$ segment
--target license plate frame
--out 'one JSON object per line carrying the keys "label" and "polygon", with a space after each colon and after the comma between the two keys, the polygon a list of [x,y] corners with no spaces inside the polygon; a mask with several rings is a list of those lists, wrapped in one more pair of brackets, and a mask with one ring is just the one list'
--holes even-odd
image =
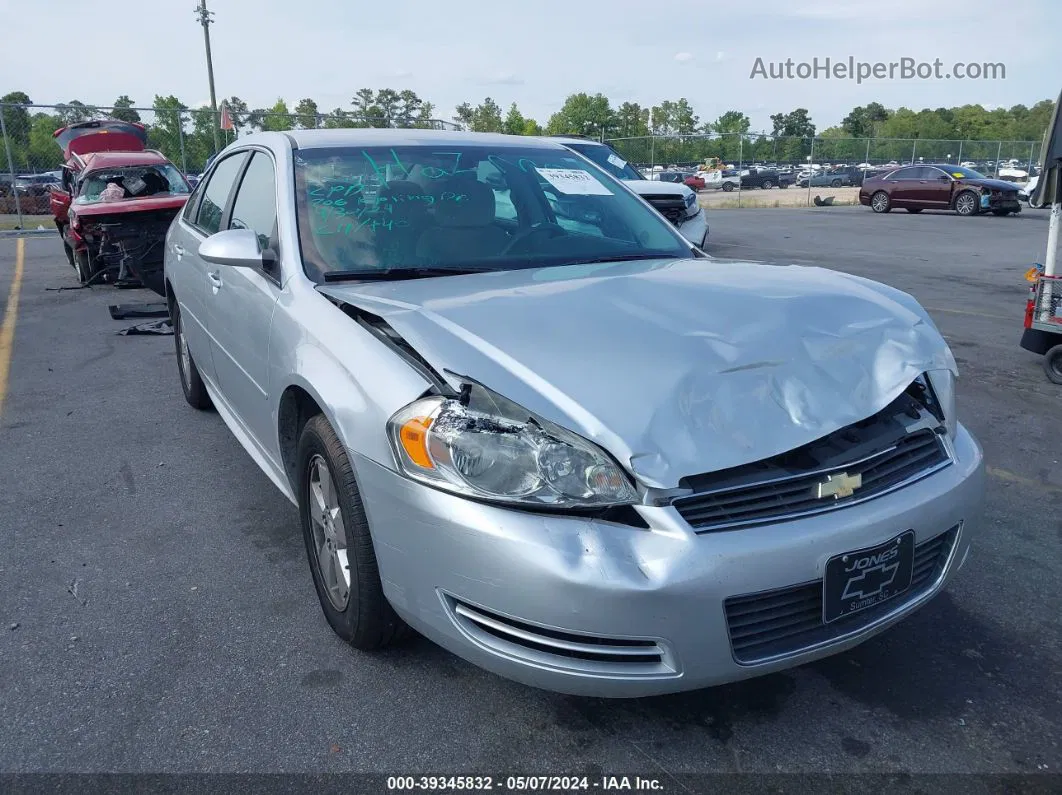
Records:
{"label": "license plate frame", "polygon": [[909,590],[913,579],[914,565],[915,532],[909,529],[880,544],[842,553],[827,560],[823,580],[822,603],[822,622],[827,624],[894,599]]}

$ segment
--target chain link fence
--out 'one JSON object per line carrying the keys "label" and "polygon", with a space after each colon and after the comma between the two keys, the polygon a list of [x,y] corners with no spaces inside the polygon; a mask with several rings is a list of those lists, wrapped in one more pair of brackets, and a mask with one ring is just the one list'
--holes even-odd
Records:
{"label": "chain link fence", "polygon": [[230,109],[227,114],[232,129],[221,129],[222,110],[155,107],[111,107],[76,103],[55,105],[27,105],[0,103],[0,215],[11,214],[34,216],[48,214],[49,179],[56,181],[63,162],[62,152],[52,134],[63,126],[96,119],[118,119],[142,124],[147,130],[148,148],[158,150],[187,175],[201,174],[211,156],[242,135],[258,131],[352,127],[400,127],[438,129],[457,129],[455,124],[431,118],[359,118],[355,112],[335,112],[324,114],[278,114],[256,111],[239,112]]}
{"label": "chain link fence", "polygon": [[[861,166],[868,163],[871,167],[937,162],[955,164],[966,163],[985,173],[1006,179],[1013,170],[1030,174],[1037,161],[1041,143],[1030,141],[989,141],[869,138],[807,138],[735,133],[730,134],[665,135],[604,139],[626,159],[640,168],[670,167],[691,168],[715,158],[727,166],[737,168],[755,164],[778,166],[806,167],[811,164]],[[1022,182],[1020,174],[1014,177]]]}

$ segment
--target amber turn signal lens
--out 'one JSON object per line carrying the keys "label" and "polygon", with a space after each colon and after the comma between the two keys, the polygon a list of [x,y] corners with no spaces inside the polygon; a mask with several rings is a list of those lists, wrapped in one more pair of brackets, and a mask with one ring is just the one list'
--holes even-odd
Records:
{"label": "amber turn signal lens", "polygon": [[410,461],[420,467],[430,469],[435,467],[427,450],[427,432],[433,420],[429,417],[417,417],[408,421],[401,427],[399,436],[403,448]]}

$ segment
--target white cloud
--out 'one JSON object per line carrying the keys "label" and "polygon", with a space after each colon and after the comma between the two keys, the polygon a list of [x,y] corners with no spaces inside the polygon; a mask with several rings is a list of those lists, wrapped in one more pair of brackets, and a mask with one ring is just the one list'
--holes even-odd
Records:
{"label": "white cloud", "polygon": [[487,84],[500,85],[523,85],[525,80],[511,72],[504,71],[499,72],[479,82]]}
{"label": "white cloud", "polygon": [[691,61],[694,59],[694,55],[689,52],[680,52],[674,55],[674,61],[681,63],[686,63]]}
{"label": "white cloud", "polygon": [[722,61],[726,58],[726,53],[723,51],[717,51],[715,55],[715,59],[717,62]]}

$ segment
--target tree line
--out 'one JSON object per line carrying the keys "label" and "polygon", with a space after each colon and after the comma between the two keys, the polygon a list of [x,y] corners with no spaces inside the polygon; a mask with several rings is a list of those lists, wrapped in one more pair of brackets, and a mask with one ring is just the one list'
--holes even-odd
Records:
{"label": "tree line", "polygon": [[[268,108],[252,108],[237,95],[224,100],[235,131],[222,135],[222,144],[248,132],[296,128],[431,127],[445,124],[472,131],[525,135],[576,134],[602,139],[632,139],[616,145],[627,157],[638,162],[696,162],[709,158],[798,162],[812,156],[811,139],[824,159],[901,159],[913,152],[926,153],[927,159],[941,159],[958,149],[957,142],[1039,142],[1049,123],[1054,103],[1049,98],[1029,106],[987,109],[980,105],[930,109],[887,108],[875,101],[852,109],[839,124],[819,130],[805,107],[770,115],[771,130],[752,131],[749,117],[739,110],[728,110],[714,119],[700,119],[688,99],[665,100],[651,107],[628,101],[616,104],[601,93],[578,92],[567,97],[561,108],[542,123],[522,113],[515,102],[506,109],[493,98],[458,104],[449,120],[438,119],[436,106],[410,90],[360,88],[353,96],[349,107],[322,111],[312,98],[303,98],[292,108],[281,98]],[[151,118],[143,119],[129,95],[119,96],[106,111],[75,99],[48,110],[10,106],[34,104],[26,92],[16,91],[0,97],[7,135],[16,171],[58,168],[61,157],[52,135],[59,127],[103,116],[146,124],[150,145],[190,171],[199,171],[213,152],[218,118],[209,108],[190,108],[174,96],[154,96]],[[969,144],[970,158],[995,156],[996,151],[986,144]],[[1028,145],[1012,145],[1007,149],[1027,153]],[[867,139],[897,139],[870,144]]]}

